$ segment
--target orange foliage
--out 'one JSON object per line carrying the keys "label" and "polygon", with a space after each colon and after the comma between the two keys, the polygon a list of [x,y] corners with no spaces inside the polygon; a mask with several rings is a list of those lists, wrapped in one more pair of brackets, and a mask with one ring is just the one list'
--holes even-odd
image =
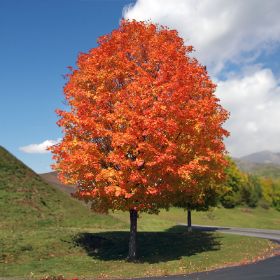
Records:
{"label": "orange foliage", "polygon": [[215,86],[209,78],[206,69],[188,55],[193,47],[186,47],[176,31],[167,28],[141,22],[123,20],[119,28],[110,34],[100,38],[98,47],[79,55],[76,70],[72,69],[64,89],[66,99],[70,106],[70,112],[56,110],[60,118],[57,124],[63,128],[64,136],[62,142],[50,148],[53,153],[56,164],[52,167],[59,171],[60,177],[64,182],[77,184],[76,197],[92,202],[92,206],[96,211],[105,212],[112,209],[147,211],[152,212],[161,207],[168,207],[174,198],[174,193],[197,192],[201,182],[218,182],[223,176],[225,147],[222,139],[229,134],[221,127],[229,115],[219,104],[219,100],[214,96]]}

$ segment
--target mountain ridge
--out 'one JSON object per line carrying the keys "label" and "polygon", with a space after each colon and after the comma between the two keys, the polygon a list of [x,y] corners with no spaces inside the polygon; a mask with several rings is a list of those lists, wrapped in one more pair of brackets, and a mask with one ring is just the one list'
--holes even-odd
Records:
{"label": "mountain ridge", "polygon": [[273,164],[280,165],[280,153],[276,152],[272,152],[268,150],[264,150],[264,151],[257,152],[240,157],[237,159],[244,161],[254,163],[269,164]]}
{"label": "mountain ridge", "polygon": [[267,150],[250,154],[243,156],[239,158],[233,158],[233,159],[241,171],[245,172],[262,177],[267,177],[275,179],[280,179],[280,153],[276,152],[272,152]]}

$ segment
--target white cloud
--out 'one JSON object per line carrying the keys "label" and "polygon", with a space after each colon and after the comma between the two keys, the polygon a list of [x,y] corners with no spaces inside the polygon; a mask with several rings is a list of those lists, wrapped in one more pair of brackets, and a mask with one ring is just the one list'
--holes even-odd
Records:
{"label": "white cloud", "polygon": [[212,73],[216,73],[223,69],[225,63],[229,61],[240,63],[254,61],[262,51],[271,51],[275,45],[280,43],[280,19],[279,15],[280,7],[280,0],[271,0],[267,1],[261,0],[189,0],[138,0],[135,4],[125,7],[123,11],[123,16],[128,19],[147,20],[167,26],[171,28],[177,29],[181,37],[183,37],[187,45],[193,45],[196,50],[196,55],[200,61],[210,69]]}
{"label": "white cloud", "polygon": [[195,55],[202,64],[206,65],[210,73],[217,76],[224,70],[227,63],[236,63],[242,71],[237,77],[236,73],[223,73],[226,77],[226,81],[217,81],[217,94],[223,106],[230,111],[231,115],[225,126],[232,134],[225,142],[229,151],[233,156],[240,156],[254,152],[264,150],[280,151],[280,89],[279,82],[270,69],[261,69],[261,65],[256,64],[257,58],[263,53],[271,55],[280,45],[280,0],[274,0],[265,1],[261,0],[175,0],[137,0],[135,4],[125,7],[123,11],[124,17],[128,19],[147,20],[167,26],[178,31],[180,36],[184,39],[186,45],[193,45],[196,50]]}
{"label": "white cloud", "polygon": [[227,147],[230,153],[235,156],[240,156],[254,152],[264,150],[280,151],[280,89],[280,85],[270,69],[257,69],[253,72],[237,77],[233,77],[226,81],[219,81],[216,93],[220,99],[223,106],[231,113],[230,117],[225,126],[232,134],[226,141]]}
{"label": "white cloud", "polygon": [[47,148],[60,142],[61,140],[60,138],[56,140],[46,140],[41,143],[37,144],[32,144],[25,146],[19,148],[19,150],[26,153],[35,154],[42,154],[50,152],[47,149]]}

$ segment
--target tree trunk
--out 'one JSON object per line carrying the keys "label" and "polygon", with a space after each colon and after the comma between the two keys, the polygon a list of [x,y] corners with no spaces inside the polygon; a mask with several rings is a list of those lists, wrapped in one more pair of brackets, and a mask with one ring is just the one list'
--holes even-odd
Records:
{"label": "tree trunk", "polygon": [[130,212],[130,230],[129,247],[129,251],[127,260],[132,262],[136,260],[136,243],[137,225],[137,216],[138,218],[137,210],[131,209]]}
{"label": "tree trunk", "polygon": [[192,230],[191,214],[191,209],[189,208],[188,207],[187,214],[187,223],[188,227],[187,225],[188,232],[191,232]]}

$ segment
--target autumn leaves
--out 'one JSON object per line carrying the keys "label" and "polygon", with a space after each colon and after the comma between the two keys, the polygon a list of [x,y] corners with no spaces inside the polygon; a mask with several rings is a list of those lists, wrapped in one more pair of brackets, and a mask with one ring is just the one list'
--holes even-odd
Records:
{"label": "autumn leaves", "polygon": [[202,204],[207,202],[204,198],[207,188],[215,189],[223,176],[225,162],[223,138],[229,134],[221,127],[229,114],[220,106],[214,94],[215,86],[209,78],[205,69],[194,59],[188,56],[193,47],[186,47],[176,31],[150,24],[133,21],[122,21],[119,28],[99,39],[99,46],[78,57],[77,69],[68,74],[68,81],[64,89],[66,99],[71,107],[69,112],[61,111],[57,112],[60,117],[58,124],[62,127],[64,134],[62,142],[51,148],[56,163],[53,167],[59,171],[61,179],[67,182],[76,183],[78,187],[76,197],[92,202],[93,210],[104,212],[113,209],[157,212],[159,208],[171,206],[179,195],[181,199],[199,198]]}

